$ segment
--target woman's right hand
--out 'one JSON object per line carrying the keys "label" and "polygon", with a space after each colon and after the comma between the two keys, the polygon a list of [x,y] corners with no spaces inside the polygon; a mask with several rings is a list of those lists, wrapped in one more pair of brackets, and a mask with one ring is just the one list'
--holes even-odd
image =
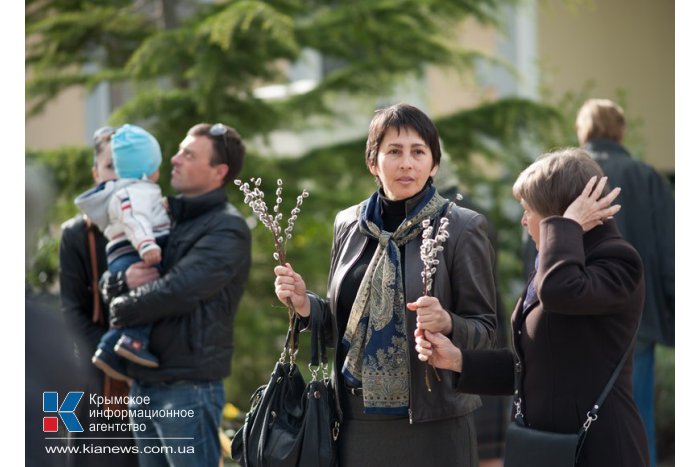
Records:
{"label": "woman's right hand", "polygon": [[427,362],[437,368],[441,368],[450,370],[461,373],[462,369],[462,353],[450,340],[442,334],[416,328],[414,334],[416,343],[415,348],[418,353],[419,360]]}
{"label": "woman's right hand", "polygon": [[601,197],[608,179],[605,175],[598,181],[596,176],[593,176],[584,188],[582,192],[568,207],[562,216],[571,219],[579,223],[585,233],[598,225],[602,225],[605,220],[612,217],[621,209],[620,205],[611,205],[612,202],[619,194],[621,190],[618,186],[612,190],[605,196]]}
{"label": "woman's right hand", "polygon": [[274,272],[276,276],[275,283],[275,292],[278,298],[283,304],[287,305],[288,298],[299,315],[307,318],[310,314],[310,301],[306,293],[306,286],[302,277],[294,271],[288,262],[284,266],[279,265],[274,268]]}

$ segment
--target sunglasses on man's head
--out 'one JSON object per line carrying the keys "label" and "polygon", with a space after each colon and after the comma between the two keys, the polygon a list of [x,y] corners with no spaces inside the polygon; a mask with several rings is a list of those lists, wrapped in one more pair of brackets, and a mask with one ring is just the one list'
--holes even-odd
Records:
{"label": "sunglasses on man's head", "polygon": [[228,149],[227,135],[228,129],[226,126],[221,123],[216,123],[210,127],[209,132],[210,136],[218,137],[223,136],[222,140],[226,149]]}

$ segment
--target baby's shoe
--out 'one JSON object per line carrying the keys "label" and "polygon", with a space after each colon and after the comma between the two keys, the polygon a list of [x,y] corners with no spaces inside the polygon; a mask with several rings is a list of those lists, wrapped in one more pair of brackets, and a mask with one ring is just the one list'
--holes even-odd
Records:
{"label": "baby's shoe", "polygon": [[113,352],[98,348],[92,358],[92,363],[99,368],[106,374],[112,378],[129,382],[132,380],[126,373],[126,368],[125,361]]}
{"label": "baby's shoe", "polygon": [[122,335],[114,347],[115,352],[122,357],[140,365],[152,368],[157,368],[159,365],[158,358],[147,350],[147,345],[142,340],[123,334]]}

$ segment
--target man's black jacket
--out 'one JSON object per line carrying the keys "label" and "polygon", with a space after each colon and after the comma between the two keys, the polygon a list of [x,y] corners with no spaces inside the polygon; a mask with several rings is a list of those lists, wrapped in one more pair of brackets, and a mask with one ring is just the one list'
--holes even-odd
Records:
{"label": "man's black jacket", "polygon": [[[153,324],[149,348],[159,359],[160,367],[152,369],[133,364],[129,364],[128,373],[140,382],[209,381],[223,378],[229,375],[233,344],[233,319],[247,281],[251,262],[251,238],[249,229],[239,212],[228,203],[225,190],[221,188],[197,197],[169,197],[169,207],[173,223],[167,246],[164,251],[164,276],[113,299],[110,306],[111,324],[115,326],[128,326]],[[115,286],[115,278],[106,277],[103,283],[103,293],[109,294],[121,288]],[[117,278],[116,283],[123,282],[122,278]]]}
{"label": "man's black jacket", "polygon": [[659,173],[650,166],[632,158],[629,152],[617,142],[606,139],[593,139],[583,146],[601,167],[608,178],[608,186],[612,188],[619,186],[622,190],[615,202],[623,207],[615,216],[615,221],[623,237],[633,245],[643,259],[646,289],[644,308],[638,338],[643,341],[650,341],[673,347],[675,340],[675,206],[674,196],[669,184]]}

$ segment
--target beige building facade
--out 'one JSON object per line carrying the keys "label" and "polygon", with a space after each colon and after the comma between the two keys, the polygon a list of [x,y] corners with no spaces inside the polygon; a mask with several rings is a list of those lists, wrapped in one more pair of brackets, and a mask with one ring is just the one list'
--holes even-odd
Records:
{"label": "beige building facade", "polygon": [[[620,93],[624,95],[627,120],[635,124],[636,143],[643,148],[643,160],[666,174],[675,172],[675,51],[674,2],[666,0],[590,0],[584,1],[532,0],[523,2],[517,9],[507,10],[505,19],[507,36],[473,23],[464,24],[459,34],[461,42],[482,51],[505,59],[517,68],[518,78],[494,67],[478,71],[476,77],[463,76],[434,69],[428,71],[426,81],[426,105],[433,116],[446,115],[499,96],[510,95],[543,100],[554,105],[567,94],[589,90],[587,98],[609,98],[615,100]],[[573,120],[571,130],[575,136]]]}

